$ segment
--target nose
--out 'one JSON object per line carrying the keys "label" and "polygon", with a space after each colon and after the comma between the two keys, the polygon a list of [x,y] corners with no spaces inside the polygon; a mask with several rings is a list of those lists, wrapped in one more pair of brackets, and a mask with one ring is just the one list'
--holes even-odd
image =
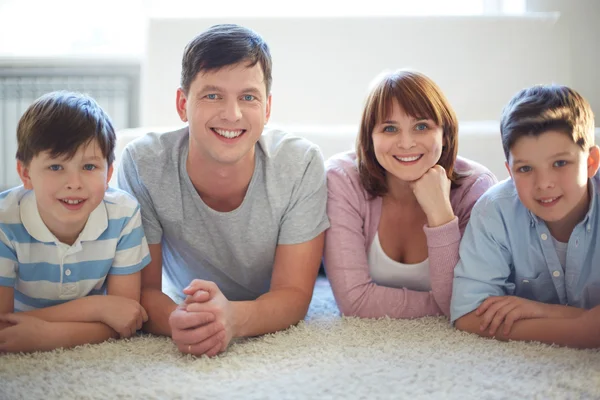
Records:
{"label": "nose", "polygon": [[81,189],[82,185],[82,183],[80,171],[73,171],[68,173],[67,178],[66,187],[71,190],[76,190]]}
{"label": "nose", "polygon": [[537,188],[542,190],[545,189],[554,188],[555,185],[554,180],[554,175],[551,171],[541,170],[542,171],[538,171],[535,177],[536,179],[535,183]]}
{"label": "nose", "polygon": [[415,141],[413,135],[409,132],[405,130],[402,130],[398,132],[397,136],[397,140],[396,144],[398,148],[405,149],[410,149],[415,145]]}
{"label": "nose", "polygon": [[236,98],[223,102],[223,107],[221,110],[221,119],[223,120],[235,122],[240,120],[242,116],[241,109]]}

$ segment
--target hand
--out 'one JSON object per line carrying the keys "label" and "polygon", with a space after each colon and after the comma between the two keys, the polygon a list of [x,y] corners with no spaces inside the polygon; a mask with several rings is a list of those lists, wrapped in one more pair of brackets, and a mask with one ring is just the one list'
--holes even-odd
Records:
{"label": "hand", "polygon": [[128,338],[135,334],[137,330],[141,329],[144,322],[148,320],[147,314],[144,308],[137,301],[124,297],[111,295],[101,296],[101,322],[107,325],[117,332],[121,338]]}
{"label": "hand", "polygon": [[[215,319],[213,323],[223,328],[224,332],[222,341],[217,353],[225,351],[234,335],[234,326],[233,309],[232,305],[222,293],[215,283],[196,279],[188,287],[184,289],[184,293],[188,296],[185,301],[186,311],[193,313],[209,313],[213,314]],[[208,300],[199,303],[198,298],[206,298],[204,292],[208,292]],[[211,336],[207,332],[202,340]]]}
{"label": "hand", "polygon": [[184,302],[176,308],[171,314],[169,318],[169,322],[171,329],[171,336],[174,342],[182,353],[192,354],[198,356],[205,354],[210,357],[214,356],[221,352],[225,336],[225,330],[223,325],[215,320],[214,314],[207,312],[191,312],[186,310],[187,306]]}
{"label": "hand", "polygon": [[439,165],[435,165],[417,180],[409,183],[417,200],[427,217],[429,227],[435,227],[443,225],[453,220],[455,216],[450,201],[450,194],[451,182],[446,175],[445,169]]}
{"label": "hand", "polygon": [[476,316],[482,316],[482,321],[479,330],[484,331],[489,328],[489,334],[494,335],[501,324],[504,323],[503,335],[508,335],[513,325],[516,320],[538,318],[544,318],[548,316],[547,308],[546,304],[530,300],[515,296],[490,296],[476,310]]}
{"label": "hand", "polygon": [[10,352],[14,353],[23,352],[46,351],[54,349],[52,336],[54,331],[50,328],[52,324],[41,319],[35,317],[14,313],[0,315],[0,322],[4,322],[11,325],[0,331],[0,352]]}

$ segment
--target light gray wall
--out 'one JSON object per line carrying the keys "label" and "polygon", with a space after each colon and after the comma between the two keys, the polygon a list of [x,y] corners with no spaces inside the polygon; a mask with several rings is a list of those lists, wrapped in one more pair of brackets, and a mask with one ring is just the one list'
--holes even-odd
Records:
{"label": "light gray wall", "polygon": [[179,83],[180,65],[184,45],[196,34],[216,23],[236,22],[252,28],[261,34],[271,46],[273,58],[273,106],[272,121],[281,124],[306,125],[357,125],[366,90],[373,78],[384,69],[411,67],[426,73],[439,84],[455,108],[460,121],[497,120],[504,105],[517,90],[533,84],[556,82],[570,85],[574,82],[588,82],[586,76],[573,77],[572,66],[575,62],[568,55],[571,41],[567,24],[561,23],[558,14],[519,16],[315,18],[150,19],[146,54],[142,70],[142,125],[175,125],[180,123],[175,110],[175,93]]}
{"label": "light gray wall", "polygon": [[570,85],[590,102],[596,118],[596,126],[600,126],[600,1],[596,0],[527,0],[527,11],[538,12],[560,12],[560,17],[557,24],[563,25],[563,29],[568,35],[567,48],[563,51],[562,56],[570,60]]}

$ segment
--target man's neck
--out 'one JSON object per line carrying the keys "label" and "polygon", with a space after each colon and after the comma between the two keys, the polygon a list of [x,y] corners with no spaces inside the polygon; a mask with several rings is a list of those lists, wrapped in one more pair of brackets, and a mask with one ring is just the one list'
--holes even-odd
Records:
{"label": "man's neck", "polygon": [[192,183],[203,201],[211,208],[220,212],[226,212],[233,211],[241,205],[245,197],[246,193],[254,172],[255,164],[255,155],[254,153],[234,164],[225,165],[205,160],[199,157],[188,156],[186,163],[186,169]]}

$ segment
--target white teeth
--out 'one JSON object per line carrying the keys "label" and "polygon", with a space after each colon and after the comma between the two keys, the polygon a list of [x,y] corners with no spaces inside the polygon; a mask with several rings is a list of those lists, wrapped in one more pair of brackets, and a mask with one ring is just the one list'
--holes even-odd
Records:
{"label": "white teeth", "polygon": [[230,139],[235,138],[241,135],[244,131],[244,130],[233,131],[225,130],[214,128],[213,130],[223,137],[230,138]]}
{"label": "white teeth", "polygon": [[550,203],[556,200],[558,198],[556,197],[554,198],[553,198],[545,200],[540,200],[540,202],[545,203]]}
{"label": "white teeth", "polygon": [[71,205],[75,205],[80,203],[84,200],[75,200],[63,199],[62,201],[66,203]]}
{"label": "white teeth", "polygon": [[410,162],[415,161],[421,158],[421,155],[417,155],[419,156],[407,157],[402,157],[396,156],[394,157],[400,161],[405,162]]}

